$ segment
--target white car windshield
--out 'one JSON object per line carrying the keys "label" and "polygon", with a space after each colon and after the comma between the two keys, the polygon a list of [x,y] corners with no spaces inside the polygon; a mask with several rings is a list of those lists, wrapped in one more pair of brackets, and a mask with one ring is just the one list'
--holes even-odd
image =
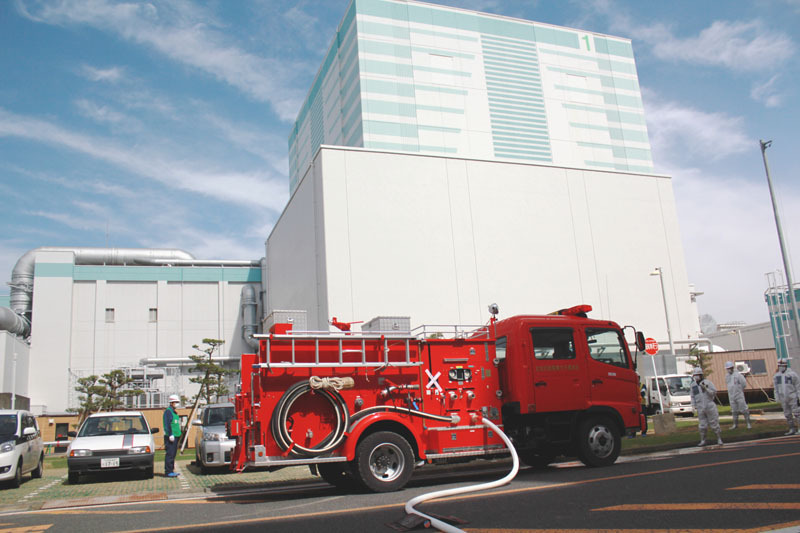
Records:
{"label": "white car windshield", "polygon": [[111,435],[136,434],[149,434],[143,415],[121,415],[119,416],[114,416],[94,417],[87,419],[78,433],[78,437],[87,437]]}

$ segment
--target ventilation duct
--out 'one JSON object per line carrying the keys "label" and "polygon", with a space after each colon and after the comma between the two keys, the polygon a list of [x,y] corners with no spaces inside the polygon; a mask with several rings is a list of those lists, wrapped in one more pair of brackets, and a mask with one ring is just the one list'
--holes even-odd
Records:
{"label": "ventilation duct", "polygon": [[258,323],[257,320],[257,301],[254,286],[247,284],[242,287],[241,295],[242,323],[242,336],[245,343],[253,350],[257,352],[259,348],[259,341],[253,337],[257,330]]}

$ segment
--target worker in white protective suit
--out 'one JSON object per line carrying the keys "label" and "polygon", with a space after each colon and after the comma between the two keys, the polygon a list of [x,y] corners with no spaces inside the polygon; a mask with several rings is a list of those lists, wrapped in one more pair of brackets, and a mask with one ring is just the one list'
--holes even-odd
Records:
{"label": "worker in white protective suit", "polygon": [[711,381],[703,378],[703,370],[699,367],[695,367],[692,374],[693,382],[690,388],[692,407],[696,410],[699,423],[699,429],[701,440],[698,445],[700,447],[707,445],[706,436],[709,425],[717,436],[717,444],[723,444],[719,422],[718,410],[714,400],[715,400],[717,390]]}
{"label": "worker in white protective suit", "polygon": [[726,375],[726,382],[731,410],[733,422],[731,429],[737,429],[738,425],[738,418],[740,414],[744,414],[747,429],[751,429],[750,415],[748,406],[745,400],[744,391],[747,385],[745,377],[735,369],[733,362],[728,361],[725,363]]}
{"label": "worker in white protective suit", "polygon": [[797,373],[788,367],[788,363],[786,359],[781,359],[778,363],[778,369],[773,379],[775,395],[777,400],[782,406],[789,428],[786,435],[792,435],[797,433],[797,424],[800,419],[800,406],[798,403],[800,396],[800,379]]}

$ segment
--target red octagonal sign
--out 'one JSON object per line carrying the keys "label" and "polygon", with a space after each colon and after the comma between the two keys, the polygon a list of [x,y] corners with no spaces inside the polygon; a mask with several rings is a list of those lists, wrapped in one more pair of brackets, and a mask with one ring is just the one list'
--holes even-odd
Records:
{"label": "red octagonal sign", "polygon": [[657,354],[659,348],[658,344],[656,340],[652,338],[645,338],[645,352],[650,355],[654,355]]}

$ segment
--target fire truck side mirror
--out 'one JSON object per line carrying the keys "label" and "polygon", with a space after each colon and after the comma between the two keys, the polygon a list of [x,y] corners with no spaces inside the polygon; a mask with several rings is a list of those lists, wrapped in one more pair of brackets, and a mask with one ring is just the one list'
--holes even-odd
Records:
{"label": "fire truck side mirror", "polygon": [[637,331],[636,334],[636,342],[637,350],[640,351],[644,351],[645,349],[645,337],[643,333]]}

